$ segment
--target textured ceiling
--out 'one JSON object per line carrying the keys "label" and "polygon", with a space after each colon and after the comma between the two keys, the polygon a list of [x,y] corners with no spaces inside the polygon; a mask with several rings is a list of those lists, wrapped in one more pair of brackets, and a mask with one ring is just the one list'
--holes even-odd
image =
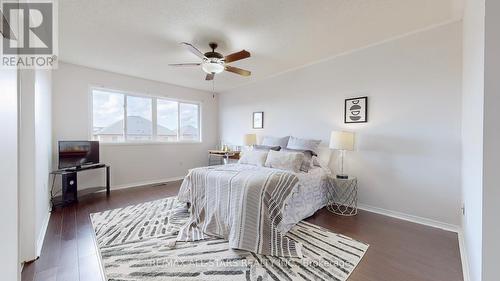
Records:
{"label": "textured ceiling", "polygon": [[233,88],[354,49],[429,26],[460,18],[461,10],[457,0],[316,0],[312,1],[284,0],[250,1],[230,0],[214,1],[142,0],[59,0],[59,48],[62,61],[134,76],[200,89],[212,90],[212,83],[204,80],[205,75],[200,68],[170,68],[167,63],[198,62],[198,58],[177,44],[183,41],[192,43],[204,52],[208,51],[208,42],[214,41],[219,43],[218,51],[225,54],[245,49],[251,52],[253,57],[230,64],[253,71],[251,77],[243,77],[226,72],[215,77],[215,91],[222,91]]}

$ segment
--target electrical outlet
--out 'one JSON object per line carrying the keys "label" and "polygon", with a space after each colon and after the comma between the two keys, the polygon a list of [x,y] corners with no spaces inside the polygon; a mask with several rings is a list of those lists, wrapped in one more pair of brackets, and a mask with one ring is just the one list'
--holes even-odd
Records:
{"label": "electrical outlet", "polygon": [[465,207],[465,205],[462,205],[461,209],[463,217],[464,215],[465,217],[465,210],[466,212]]}

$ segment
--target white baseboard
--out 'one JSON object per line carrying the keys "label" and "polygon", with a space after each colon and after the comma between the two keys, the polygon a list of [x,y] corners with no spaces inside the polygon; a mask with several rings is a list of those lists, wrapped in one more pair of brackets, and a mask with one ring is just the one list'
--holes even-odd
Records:
{"label": "white baseboard", "polygon": [[36,258],[40,257],[42,248],[43,246],[44,239],[46,234],[50,218],[51,213],[50,210],[50,206],[47,210],[46,216],[42,225],[42,228],[38,237],[36,247]]}
{"label": "white baseboard", "polygon": [[178,176],[180,177],[175,177],[163,179],[148,181],[138,182],[125,184],[114,186],[111,187],[111,190],[118,190],[123,189],[140,187],[152,185],[165,183],[177,181],[184,179],[184,176]]}
{"label": "white baseboard", "polygon": [[461,259],[463,275],[463,281],[470,281],[470,275],[468,258],[467,251],[465,243],[465,239],[463,234],[463,230],[460,230],[458,233],[459,244]]}
{"label": "white baseboard", "polygon": [[399,219],[416,223],[441,229],[454,232],[459,233],[460,227],[456,225],[445,223],[430,219],[416,216],[390,210],[388,210],[364,204],[358,204],[359,209],[387,216]]}

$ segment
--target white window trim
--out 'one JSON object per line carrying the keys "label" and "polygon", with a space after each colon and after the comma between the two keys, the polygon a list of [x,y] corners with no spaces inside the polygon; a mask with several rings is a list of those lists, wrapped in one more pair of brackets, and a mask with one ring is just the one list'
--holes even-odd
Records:
{"label": "white window trim", "polygon": [[[88,127],[89,140],[93,140],[93,91],[97,90],[120,94],[124,95],[124,141],[108,142],[99,141],[101,145],[148,145],[171,144],[199,144],[203,143],[203,135],[202,131],[203,129],[201,117],[202,115],[202,102],[198,101],[179,99],[161,95],[153,95],[146,93],[140,93],[108,88],[100,86],[94,86],[90,85],[88,94],[89,106],[88,110],[89,116],[89,129]],[[139,140],[141,141],[127,140],[127,96],[131,96],[151,98],[152,104],[153,139],[149,141]],[[160,141],[156,139],[157,135],[157,100],[159,99],[167,100],[177,102],[178,110],[177,109],[178,116],[177,137],[177,141]],[[181,140],[180,131],[180,103],[198,105],[198,122],[199,140],[192,141],[186,140]]]}

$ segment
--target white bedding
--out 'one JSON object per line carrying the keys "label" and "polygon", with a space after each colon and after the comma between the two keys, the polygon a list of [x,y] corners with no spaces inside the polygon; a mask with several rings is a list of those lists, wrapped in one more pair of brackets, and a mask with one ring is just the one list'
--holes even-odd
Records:
{"label": "white bedding", "polygon": [[[299,179],[299,183],[296,190],[294,190],[292,195],[285,203],[282,222],[278,226],[278,230],[284,233],[288,232],[296,223],[314,214],[319,209],[325,206],[327,202],[327,188],[326,184],[327,176],[330,172],[327,168],[319,167],[315,167],[306,172],[294,173]],[[273,169],[271,168],[242,164],[229,164],[223,166],[225,170],[230,171],[254,170],[265,169]],[[184,190],[184,192],[180,192],[178,196],[180,201],[188,202],[189,199],[188,190]],[[218,166],[211,166],[212,168]]]}
{"label": "white bedding", "polygon": [[281,225],[278,226],[279,231],[286,233],[298,222],[314,214],[319,209],[325,206],[327,202],[327,176],[331,173],[327,168],[315,167],[310,169],[308,173],[302,172],[296,174],[299,179],[299,183],[298,188],[287,202],[283,214],[283,219]]}

